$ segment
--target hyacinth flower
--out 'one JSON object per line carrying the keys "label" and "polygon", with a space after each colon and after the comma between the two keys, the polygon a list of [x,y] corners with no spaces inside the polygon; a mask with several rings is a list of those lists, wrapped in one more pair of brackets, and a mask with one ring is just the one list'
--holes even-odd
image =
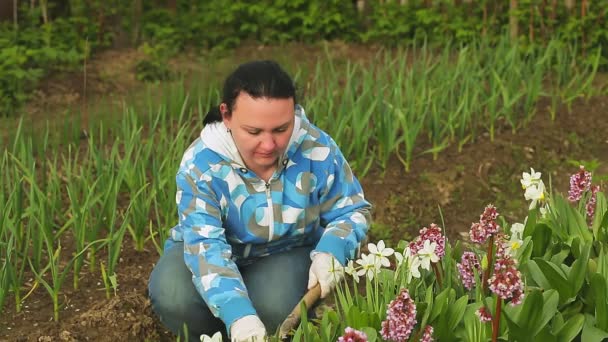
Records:
{"label": "hyacinth flower", "polygon": [[424,330],[423,333],[423,334],[420,340],[422,342],[432,342],[433,340],[432,336],[433,334],[433,328],[431,325],[427,325]]}
{"label": "hyacinth flower", "polygon": [[488,281],[490,290],[496,295],[496,309],[494,317],[492,319],[492,341],[497,341],[498,336],[501,310],[503,301],[511,300],[510,304],[513,306],[521,304],[524,296],[524,286],[520,272],[517,268],[517,260],[513,258],[507,252],[505,247],[507,244],[502,236],[497,241],[497,250],[496,254],[497,258],[494,267],[494,271],[492,276]]}
{"label": "hyacinth flower", "polygon": [[357,330],[350,327],[347,327],[344,332],[344,335],[338,338],[337,342],[365,342],[369,341],[367,336],[364,332],[360,331]]}
{"label": "hyacinth flower", "polygon": [[457,268],[459,272],[459,276],[464,286],[467,290],[471,290],[475,284],[475,272],[480,273],[481,269],[480,263],[475,253],[468,251],[463,253],[461,258],[461,262],[457,264]]}
{"label": "hyacinth flower", "polygon": [[[493,205],[490,204],[485,207],[484,211],[480,216],[479,222],[473,223],[471,227],[469,235],[472,242],[481,245],[487,242],[487,251],[486,255],[489,265],[492,265],[492,260],[495,235],[500,231],[500,227],[496,221],[499,215],[496,209]],[[487,280],[489,277],[490,269],[486,267],[483,276],[483,289],[487,289]]]}
{"label": "hyacinth flower", "polygon": [[591,223],[595,212],[597,197],[597,193],[600,189],[599,185],[592,186],[592,174],[588,171],[586,171],[584,166],[581,165],[578,172],[574,174],[570,177],[570,185],[568,195],[568,200],[571,202],[580,202],[586,192],[590,193],[589,197],[585,205],[585,213],[589,224]]}
{"label": "hyacinth flower", "polygon": [[417,322],[416,317],[416,306],[414,300],[411,298],[407,289],[402,289],[395,299],[390,302],[386,312],[387,315],[385,320],[381,324],[381,334],[382,338],[388,341],[399,342],[404,342],[408,340],[412,332],[414,327]]}
{"label": "hyacinth flower", "polygon": [[[461,258],[461,262],[456,264],[463,286],[470,291],[476,284],[475,274],[483,270],[483,276],[481,281],[482,291],[486,294],[488,290],[496,296],[496,311],[493,316],[487,307],[483,306],[475,312],[481,322],[492,322],[492,341],[497,341],[502,301],[510,300],[512,305],[517,305],[521,303],[523,298],[523,282],[521,278],[521,274],[517,268],[517,261],[513,256],[522,243],[524,224],[516,223],[511,226],[509,238],[501,232],[497,221],[499,214],[494,206],[488,204],[480,217],[479,222],[473,223],[470,233],[471,242],[481,245],[487,242],[487,251],[481,266],[477,255],[472,252],[464,252]],[[541,185],[540,175],[532,170],[532,174],[522,181],[522,185],[528,189]]]}

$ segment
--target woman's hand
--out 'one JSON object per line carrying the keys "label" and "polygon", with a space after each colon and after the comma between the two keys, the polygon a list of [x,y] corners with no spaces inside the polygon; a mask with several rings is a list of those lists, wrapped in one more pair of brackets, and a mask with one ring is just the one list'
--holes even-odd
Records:
{"label": "woman's hand", "polygon": [[325,298],[334,287],[338,281],[342,279],[344,272],[344,268],[334,256],[328,253],[319,252],[313,255],[312,262],[309,272],[308,290],[310,289],[319,283],[321,290],[321,298]]}
{"label": "woman's hand", "polygon": [[248,341],[246,342],[255,341],[265,341],[267,336],[266,329],[261,321],[258,316],[254,315],[249,315],[241,318],[235,321],[231,326],[230,333],[231,331],[231,341],[235,342]]}

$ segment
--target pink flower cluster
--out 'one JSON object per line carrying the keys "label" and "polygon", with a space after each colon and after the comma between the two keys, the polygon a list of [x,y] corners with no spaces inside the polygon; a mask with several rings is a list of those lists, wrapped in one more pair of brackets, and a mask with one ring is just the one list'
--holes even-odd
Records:
{"label": "pink flower cluster", "polygon": [[432,223],[429,228],[423,227],[419,232],[419,236],[409,244],[412,255],[414,255],[423,248],[424,241],[429,240],[436,243],[435,254],[441,259],[445,254],[445,237],[442,233],[442,228],[437,225]]}
{"label": "pink flower cluster", "polygon": [[471,290],[475,284],[474,269],[479,273],[481,272],[481,269],[479,261],[476,255],[472,252],[466,251],[468,252],[464,252],[461,258],[461,263],[457,263],[457,267],[459,271],[459,275],[464,285],[467,290]]}
{"label": "pink flower cluster", "polygon": [[432,326],[431,325],[427,325],[424,330],[423,334],[420,340],[422,342],[432,342],[433,340],[432,335],[434,330]]}
{"label": "pink flower cluster", "polygon": [[338,338],[337,342],[365,342],[369,341],[367,336],[364,332],[356,330],[348,326],[345,330],[344,335]]}
{"label": "pink flower cluster", "polygon": [[478,316],[478,317],[482,323],[489,322],[492,320],[492,316],[488,309],[484,306],[483,306],[474,313]]}
{"label": "pink flower cluster", "polygon": [[407,289],[402,289],[399,295],[389,303],[387,311],[387,317],[382,323],[381,335],[386,340],[397,342],[405,342],[409,337],[416,322],[416,306]]}
{"label": "pink flower cluster", "polygon": [[590,191],[591,189],[591,196],[588,201],[586,205],[586,210],[587,218],[591,221],[593,218],[595,212],[597,197],[597,193],[600,189],[600,185],[594,185],[596,186],[591,186]]}
{"label": "pink flower cluster", "polygon": [[599,185],[591,186],[592,178],[591,173],[585,170],[584,166],[581,165],[579,171],[570,177],[570,187],[568,195],[568,200],[572,202],[580,201],[584,192],[590,191],[591,195],[586,204],[586,212],[587,218],[590,223],[595,212],[597,197],[597,193],[600,189]]}
{"label": "pink flower cluster", "polygon": [[570,187],[568,195],[568,201],[575,202],[580,200],[584,192],[589,190],[591,185],[591,173],[585,170],[584,166],[580,165],[580,171],[570,177]]}
{"label": "pink flower cluster", "polygon": [[497,233],[500,229],[500,227],[497,223],[496,220],[499,215],[495,207],[490,204],[484,210],[484,211],[480,217],[480,221],[472,224],[470,231],[470,237],[471,241],[476,243],[481,244],[485,243],[490,236]]}
{"label": "pink flower cluster", "polygon": [[494,265],[494,271],[492,276],[488,281],[489,287],[491,291],[504,300],[511,299],[511,305],[517,305],[522,302],[524,294],[524,286],[521,278],[521,274],[517,268],[516,261],[507,254],[503,252],[501,253],[497,253],[497,259]]}

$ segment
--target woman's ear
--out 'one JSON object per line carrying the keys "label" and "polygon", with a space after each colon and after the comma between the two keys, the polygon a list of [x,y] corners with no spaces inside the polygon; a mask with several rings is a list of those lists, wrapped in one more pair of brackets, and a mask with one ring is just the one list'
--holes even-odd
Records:
{"label": "woman's ear", "polygon": [[219,107],[219,110],[223,121],[225,125],[229,128],[230,117],[228,107],[226,103],[221,103]]}
{"label": "woman's ear", "polygon": [[226,103],[221,103],[219,107],[220,112],[222,116],[222,118],[225,118],[228,113],[228,107]]}

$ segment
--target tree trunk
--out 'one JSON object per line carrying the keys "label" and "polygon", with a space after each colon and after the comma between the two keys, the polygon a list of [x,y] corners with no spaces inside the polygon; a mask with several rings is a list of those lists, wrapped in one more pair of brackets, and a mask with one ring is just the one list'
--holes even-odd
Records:
{"label": "tree trunk", "polygon": [[487,33],[488,19],[488,10],[487,3],[484,3],[483,6],[483,12],[482,31],[482,36],[485,37]]}
{"label": "tree trunk", "polygon": [[44,25],[45,24],[48,24],[48,7],[47,0],[40,0],[39,3],[43,20]]}
{"label": "tree trunk", "polygon": [[141,25],[141,21],[143,10],[143,4],[142,0],[134,0],[132,10],[132,20],[133,24],[132,35],[132,44],[137,45],[139,41],[140,37]]}
{"label": "tree trunk", "polygon": [[574,9],[575,5],[575,0],[564,0],[564,4],[567,9],[571,11]]}
{"label": "tree trunk", "polygon": [[176,13],[177,9],[177,0],[168,0],[167,2],[167,6],[170,12],[174,14]]}
{"label": "tree trunk", "polygon": [[518,4],[517,0],[510,0],[509,21],[510,37],[513,42],[517,40],[519,34],[518,31],[518,23],[516,13],[518,5]]}
{"label": "tree trunk", "polygon": [[363,13],[365,8],[365,0],[357,0],[356,3],[356,7],[359,13]]}
{"label": "tree trunk", "polygon": [[[586,55],[586,51],[585,47],[586,43],[586,37],[584,24],[581,29],[582,49],[583,56],[584,55]],[[584,19],[586,15],[587,5],[587,0],[582,0],[581,3],[581,21],[585,22],[584,21]]]}
{"label": "tree trunk", "polygon": [[18,30],[18,7],[17,0],[13,0],[13,18],[15,30]]}
{"label": "tree trunk", "polygon": [[529,27],[529,38],[530,42],[533,42],[535,37],[534,32],[534,6],[531,2],[530,4],[530,8]]}

